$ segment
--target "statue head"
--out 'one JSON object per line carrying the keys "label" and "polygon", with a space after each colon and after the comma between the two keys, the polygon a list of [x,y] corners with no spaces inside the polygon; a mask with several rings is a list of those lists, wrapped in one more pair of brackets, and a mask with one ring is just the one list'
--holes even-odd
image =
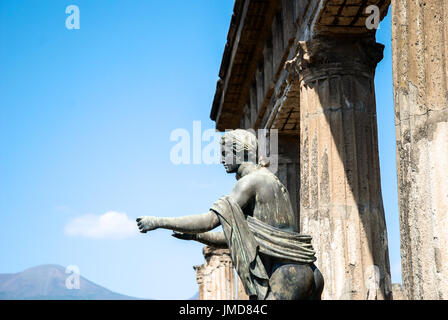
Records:
{"label": "statue head", "polygon": [[236,129],[225,133],[221,138],[221,162],[224,166],[227,173],[233,173],[237,172],[240,165],[244,162],[248,162],[257,163],[258,142],[256,136],[252,132],[241,129]]}

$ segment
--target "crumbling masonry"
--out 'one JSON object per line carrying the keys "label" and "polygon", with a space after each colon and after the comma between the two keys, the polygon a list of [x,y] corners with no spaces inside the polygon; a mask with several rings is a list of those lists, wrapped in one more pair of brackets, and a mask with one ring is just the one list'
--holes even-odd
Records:
{"label": "crumbling masonry", "polygon": [[[300,225],[301,233],[313,235],[313,244],[317,251],[317,264],[325,279],[324,299],[392,299],[392,290],[398,299],[448,299],[448,128],[447,89],[448,4],[443,0],[393,0],[361,0],[236,0],[220,71],[211,116],[218,130],[241,128],[264,129],[277,129],[279,133],[279,165],[275,173],[289,190]],[[386,226],[381,192],[374,80],[376,65],[381,61],[384,45],[375,42],[375,29],[367,28],[372,11],[365,11],[371,5],[376,5],[381,20],[392,9],[393,53],[401,245],[404,292],[391,283]],[[235,291],[233,274],[227,280]],[[227,290],[225,284],[215,290]]]}

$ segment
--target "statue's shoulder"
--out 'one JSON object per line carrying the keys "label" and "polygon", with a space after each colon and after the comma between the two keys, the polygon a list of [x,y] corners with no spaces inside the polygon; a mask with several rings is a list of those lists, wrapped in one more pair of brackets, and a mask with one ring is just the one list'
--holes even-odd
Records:
{"label": "statue's shoulder", "polygon": [[283,184],[275,174],[267,168],[265,167],[261,167],[258,171],[258,175],[260,182],[261,180],[263,184],[281,184],[283,187]]}
{"label": "statue's shoulder", "polygon": [[260,167],[240,179],[239,181],[243,182],[244,184],[251,185],[259,186],[260,184],[262,185],[267,182],[276,179],[276,177],[271,171],[264,167]]}
{"label": "statue's shoulder", "polygon": [[256,172],[259,176],[268,177],[272,179],[276,179],[278,177],[267,168],[265,167],[260,167]]}
{"label": "statue's shoulder", "polygon": [[248,187],[256,181],[257,175],[253,175],[255,174],[252,172],[238,179],[235,185],[235,186]]}
{"label": "statue's shoulder", "polygon": [[247,190],[255,188],[259,185],[262,180],[263,175],[258,172],[258,170],[255,170],[251,172],[238,179],[235,185],[235,189],[240,190],[240,191]]}

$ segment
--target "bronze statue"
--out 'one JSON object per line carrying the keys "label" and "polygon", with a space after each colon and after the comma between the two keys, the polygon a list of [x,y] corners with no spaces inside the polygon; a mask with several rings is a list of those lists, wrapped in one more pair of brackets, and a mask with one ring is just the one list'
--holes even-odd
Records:
{"label": "bronze statue", "polygon": [[[236,174],[237,181],[230,195],[222,197],[211,208],[209,212],[202,214],[171,218],[146,216],[137,218],[139,230],[143,233],[160,228],[173,230],[176,238],[187,240],[195,240],[213,247],[229,247],[232,261],[250,299],[298,300],[303,299],[320,299],[324,283],[322,275],[314,264],[315,256],[310,236],[299,234],[297,219],[293,211],[288,191],[275,175],[262,165],[258,158],[258,144],[255,135],[246,130],[238,129],[226,133],[221,140],[222,162],[227,172]],[[224,232],[208,232],[220,225]]]}

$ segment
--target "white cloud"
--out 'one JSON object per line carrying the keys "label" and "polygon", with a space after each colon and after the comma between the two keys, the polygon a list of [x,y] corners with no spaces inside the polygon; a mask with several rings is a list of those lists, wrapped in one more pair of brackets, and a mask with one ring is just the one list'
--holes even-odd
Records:
{"label": "white cloud", "polygon": [[92,238],[99,239],[110,238],[121,239],[134,236],[139,232],[135,221],[128,218],[126,213],[122,213],[110,211],[99,216],[95,215],[86,215],[78,217],[70,221],[65,227],[65,234],[71,236],[79,236],[87,238]]}

